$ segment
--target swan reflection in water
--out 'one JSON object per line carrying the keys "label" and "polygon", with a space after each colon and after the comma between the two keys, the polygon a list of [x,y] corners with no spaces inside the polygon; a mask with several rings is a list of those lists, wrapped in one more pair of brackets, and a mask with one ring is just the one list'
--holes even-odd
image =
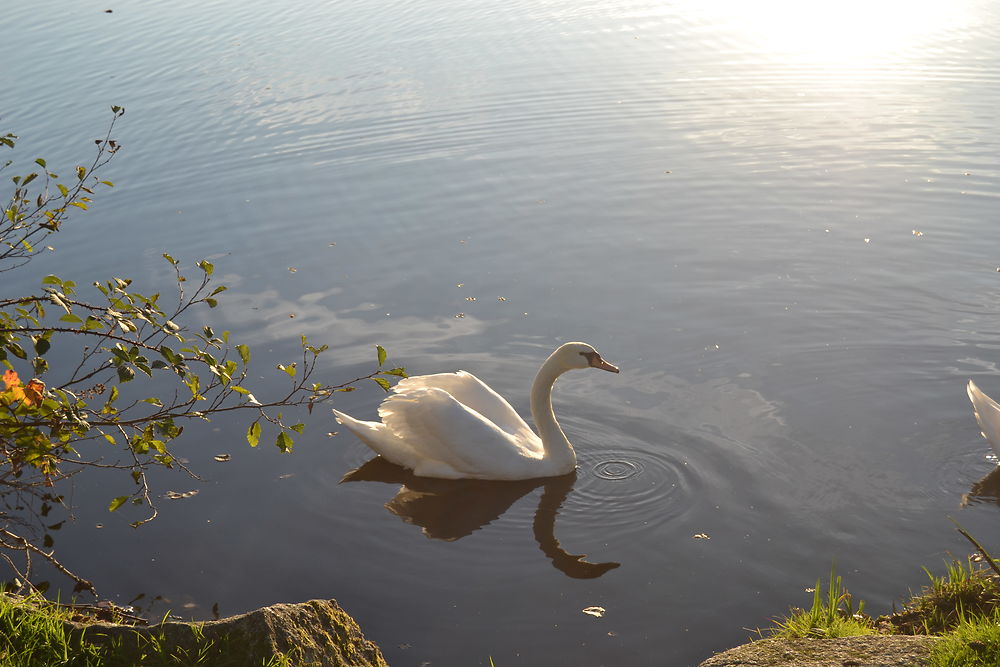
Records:
{"label": "swan reflection in water", "polygon": [[513,481],[496,481],[465,479],[447,480],[415,476],[411,471],[377,457],[344,476],[341,482],[370,481],[403,484],[394,498],[385,505],[386,509],[406,522],[419,526],[428,538],[452,541],[465,537],[500,517],[515,501],[541,486],[543,490],[533,521],[534,536],[544,554],[550,559],[555,567],[570,577],[583,579],[596,578],[619,566],[617,562],[594,563],[585,560],[586,556],[570,554],[562,548],[554,533],[554,525],[559,509],[576,482],[576,472],[558,477]]}
{"label": "swan reflection in water", "polygon": [[972,484],[970,491],[962,496],[962,508],[972,504],[985,503],[995,503],[1000,505],[1000,466],[994,468],[983,478]]}

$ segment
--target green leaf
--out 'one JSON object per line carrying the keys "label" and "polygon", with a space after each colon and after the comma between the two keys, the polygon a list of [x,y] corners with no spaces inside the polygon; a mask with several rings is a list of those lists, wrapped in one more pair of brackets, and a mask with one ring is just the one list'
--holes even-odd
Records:
{"label": "green leaf", "polygon": [[38,356],[33,358],[32,363],[34,373],[37,377],[43,374],[48,370],[48,362],[42,357]]}
{"label": "green leaf", "polygon": [[287,453],[291,451],[293,446],[293,439],[285,432],[283,431],[278,434],[275,445],[284,453]]}
{"label": "green leaf", "polygon": [[102,434],[106,441],[108,441],[111,445],[115,445],[117,443],[116,442],[113,436],[109,434],[103,433],[105,434]]}
{"label": "green leaf", "polygon": [[59,318],[59,321],[76,324],[84,322],[80,317],[71,313],[66,313]]}
{"label": "green leaf", "polygon": [[370,378],[387,392],[391,391],[391,385],[389,381],[384,378],[378,377]]}
{"label": "green leaf", "polygon": [[303,433],[305,426],[301,423],[297,423],[299,424],[292,425],[290,428],[296,432],[300,434]]}
{"label": "green leaf", "polygon": [[37,164],[44,169],[45,169],[47,165],[46,161],[42,158],[37,158],[35,161],[36,165]]}
{"label": "green leaf", "polygon": [[155,397],[147,398],[142,401],[159,407],[163,407],[162,401]]}
{"label": "green leaf", "polygon": [[248,346],[241,344],[236,346],[244,366],[248,366],[250,359],[250,352]]}
{"label": "green leaf", "polygon": [[123,365],[117,367],[117,373],[119,380],[123,383],[131,381],[134,377],[135,373],[130,367]]}
{"label": "green leaf", "polygon": [[210,308],[215,308],[218,304],[217,300],[213,298],[209,297],[208,297],[204,299],[205,303],[209,305]]}
{"label": "green leaf", "polygon": [[129,496],[120,496],[113,499],[109,505],[109,512],[113,512],[120,508],[124,503],[128,501]]}
{"label": "green leaf", "polygon": [[44,355],[50,348],[50,344],[48,340],[44,338],[37,338],[34,342],[35,351],[39,355]]}
{"label": "green leaf", "polygon": [[251,447],[257,447],[261,433],[261,429],[259,421],[255,421],[248,429],[246,435],[247,441]]}
{"label": "green leaf", "polygon": [[202,269],[206,276],[211,276],[214,270],[214,265],[206,260],[203,260],[199,262],[198,261],[197,266]]}
{"label": "green leaf", "polygon": [[402,377],[404,378],[409,377],[404,368],[400,367],[392,369],[380,372],[382,373],[380,374]]}
{"label": "green leaf", "polygon": [[378,360],[378,365],[381,366],[385,363],[387,356],[386,350],[380,345],[376,345]]}

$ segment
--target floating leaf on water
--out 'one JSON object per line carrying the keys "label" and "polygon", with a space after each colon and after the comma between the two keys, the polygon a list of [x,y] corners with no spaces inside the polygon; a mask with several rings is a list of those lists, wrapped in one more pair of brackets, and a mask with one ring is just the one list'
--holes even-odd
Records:
{"label": "floating leaf on water", "polygon": [[460,288],[464,287],[464,283],[459,283],[455,286],[459,288]]}
{"label": "floating leaf on water", "polygon": [[227,462],[231,460],[231,455],[229,454],[221,454],[214,456],[214,459],[219,462]]}
{"label": "floating leaf on water", "polygon": [[168,491],[165,495],[166,498],[171,499],[181,499],[193,497],[200,492],[197,490],[193,490],[189,491],[183,492]]}
{"label": "floating leaf on water", "polygon": [[293,313],[289,313],[288,316],[290,318],[294,318],[297,316]]}
{"label": "floating leaf on water", "polygon": [[867,244],[870,244],[871,240],[870,238],[864,238],[864,242]]}
{"label": "floating leaf on water", "polygon": [[914,236],[922,236],[924,235],[923,232],[922,232],[915,229],[911,231]]}
{"label": "floating leaf on water", "polygon": [[606,612],[605,608],[598,606],[591,606],[583,609],[582,612],[589,615],[599,618],[603,617]]}
{"label": "floating leaf on water", "polygon": [[472,296],[470,297],[466,297],[465,301],[473,302],[477,300],[477,297]]}
{"label": "floating leaf on water", "polygon": [[464,318],[466,314],[462,313],[457,313],[455,316],[455,318]]}
{"label": "floating leaf on water", "polygon": [[500,296],[496,298],[499,302],[503,302],[507,300],[506,297]]}
{"label": "floating leaf on water", "polygon": [[816,589],[812,587],[808,587],[804,589],[806,593],[814,593]]}
{"label": "floating leaf on water", "polygon": [[286,479],[290,478],[294,476],[294,473],[286,473],[278,476],[278,479]]}
{"label": "floating leaf on water", "polygon": [[337,435],[339,433],[336,431],[326,432],[327,437],[333,437]]}
{"label": "floating leaf on water", "polygon": [[711,539],[709,535],[705,533],[700,533],[693,535],[693,539]]}
{"label": "floating leaf on water", "polygon": [[295,267],[290,267],[288,268],[289,272],[293,273],[297,272],[298,269]]}

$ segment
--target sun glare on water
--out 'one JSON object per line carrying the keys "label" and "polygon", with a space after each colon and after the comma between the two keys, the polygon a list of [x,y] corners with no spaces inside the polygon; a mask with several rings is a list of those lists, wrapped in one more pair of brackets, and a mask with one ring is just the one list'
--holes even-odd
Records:
{"label": "sun glare on water", "polygon": [[837,67],[860,68],[870,66],[887,56],[904,54],[908,60],[929,41],[947,32],[959,29],[973,18],[971,10],[963,1],[839,0],[816,2],[797,0],[701,0],[691,1],[690,11],[717,25],[733,38],[752,43],[755,49],[772,56],[799,62]]}

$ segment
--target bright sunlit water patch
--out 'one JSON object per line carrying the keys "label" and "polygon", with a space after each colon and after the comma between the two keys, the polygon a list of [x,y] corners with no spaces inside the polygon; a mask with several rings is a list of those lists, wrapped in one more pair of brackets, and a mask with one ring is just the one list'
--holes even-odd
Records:
{"label": "bright sunlit water patch", "polygon": [[789,0],[762,0],[758,2],[741,2],[737,0],[708,0],[689,4],[687,10],[718,26],[722,32],[752,45],[752,49],[786,61],[789,65],[804,64],[850,70],[880,69],[895,58],[918,59],[934,57],[934,52],[921,52],[929,42],[944,35],[955,34],[979,19],[971,2],[883,0],[845,0],[841,2],[820,3]]}

